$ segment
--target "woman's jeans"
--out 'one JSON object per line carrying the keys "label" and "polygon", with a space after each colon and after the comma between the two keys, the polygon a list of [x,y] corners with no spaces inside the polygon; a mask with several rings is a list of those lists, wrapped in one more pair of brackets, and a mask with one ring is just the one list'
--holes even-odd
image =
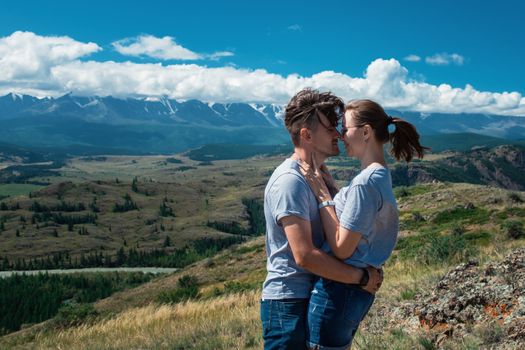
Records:
{"label": "woman's jeans", "polygon": [[293,299],[271,300],[266,299],[261,301],[260,311],[263,330],[264,350],[271,350],[276,349],[282,350],[286,349],[293,350],[306,350],[306,323],[308,307],[308,299]]}
{"label": "woman's jeans", "polygon": [[350,285],[336,282],[320,278],[316,283],[312,292],[308,312],[308,346],[315,349],[348,349],[350,346],[360,323],[368,312],[375,298],[375,296],[367,292],[357,285]]}

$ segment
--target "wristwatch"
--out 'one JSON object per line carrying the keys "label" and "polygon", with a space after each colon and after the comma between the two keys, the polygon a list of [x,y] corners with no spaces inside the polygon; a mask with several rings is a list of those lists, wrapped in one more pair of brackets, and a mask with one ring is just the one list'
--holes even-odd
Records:
{"label": "wristwatch", "polygon": [[367,269],[363,268],[362,267],[363,273],[363,274],[359,282],[359,285],[362,286],[366,286],[368,284],[369,280],[369,273]]}

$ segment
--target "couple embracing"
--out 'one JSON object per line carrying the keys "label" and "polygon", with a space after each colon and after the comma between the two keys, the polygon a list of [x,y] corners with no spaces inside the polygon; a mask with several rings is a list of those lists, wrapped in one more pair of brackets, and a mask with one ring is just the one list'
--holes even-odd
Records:
{"label": "couple embracing", "polygon": [[[346,349],[350,347],[357,328],[371,306],[383,280],[382,266],[391,254],[397,239],[398,227],[398,211],[392,188],[391,176],[384,157],[383,145],[390,141],[392,145],[391,153],[398,160],[402,159],[408,162],[416,155],[421,158],[425,150],[413,125],[401,119],[388,116],[380,105],[370,100],[351,101],[345,106],[341,99],[331,94],[305,89],[296,94],[286,107],[285,124],[294,144],[294,154],[275,169],[265,189],[264,204],[266,227],[267,276],[264,282],[260,309],[265,349]],[[339,154],[338,143],[342,139],[346,153],[360,160],[362,170],[348,185],[339,191],[324,163],[327,158]]]}

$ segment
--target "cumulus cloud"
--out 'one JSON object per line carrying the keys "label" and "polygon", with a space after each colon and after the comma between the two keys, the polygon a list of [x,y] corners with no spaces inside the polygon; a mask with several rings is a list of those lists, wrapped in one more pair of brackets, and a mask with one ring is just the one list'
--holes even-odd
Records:
{"label": "cumulus cloud", "polygon": [[465,58],[462,56],[456,53],[449,54],[447,53],[439,53],[432,56],[429,56],[425,58],[425,62],[431,65],[447,65],[451,64],[462,65],[464,64]]}
{"label": "cumulus cloud", "polygon": [[[234,66],[210,67],[194,64],[179,64],[145,63],[80,60],[83,56],[100,49],[96,44],[85,44],[69,39],[69,44],[60,49],[69,54],[56,54],[52,60],[45,54],[34,55],[34,65],[47,68],[22,71],[15,63],[0,60],[0,76],[5,78],[0,80],[0,96],[12,92],[25,93],[37,96],[58,96],[68,92],[78,95],[88,95],[130,97],[144,97],[165,96],[178,100],[195,99],[211,102],[253,102],[285,104],[296,92],[305,87],[329,90],[347,100],[357,98],[370,98],[376,100],[387,108],[426,112],[444,112],[457,113],[468,112],[525,116],[525,99],[519,92],[488,92],[476,90],[473,86],[453,87],[447,84],[435,85],[409,79],[408,70],[396,59],[377,59],[370,63],[363,76],[353,77],[339,72],[323,71],[308,77],[295,74],[285,76],[269,72],[263,69],[242,69]],[[18,48],[4,45],[6,38],[0,38],[0,57],[17,57]],[[33,34],[29,40],[43,39]],[[47,78],[42,79],[42,71]]]}
{"label": "cumulus cloud", "polygon": [[162,60],[199,60],[206,59],[217,60],[223,57],[234,56],[233,52],[227,51],[222,51],[209,54],[202,54],[194,52],[176,43],[172,37],[168,36],[160,38],[150,35],[143,35],[133,38],[127,38],[113,42],[112,45],[116,51],[124,55],[139,57],[144,56],[150,57]]}
{"label": "cumulus cloud", "polygon": [[175,42],[172,37],[166,36],[162,38],[158,38],[150,35],[144,35],[133,38],[127,38],[111,43],[116,51],[124,55],[135,56],[147,56],[164,60],[174,59],[181,60],[195,60],[202,59],[203,56],[183,47]]}
{"label": "cumulus cloud", "polygon": [[405,61],[414,62],[419,62],[421,59],[421,57],[417,55],[413,54],[409,55],[404,58]]}
{"label": "cumulus cloud", "polygon": [[17,31],[9,36],[0,38],[0,81],[8,81],[15,82],[27,79],[34,82],[40,80],[43,84],[49,77],[50,69],[54,66],[63,64],[101,50],[101,48],[95,43],[85,43],[79,42],[66,36],[40,36],[30,32]]}

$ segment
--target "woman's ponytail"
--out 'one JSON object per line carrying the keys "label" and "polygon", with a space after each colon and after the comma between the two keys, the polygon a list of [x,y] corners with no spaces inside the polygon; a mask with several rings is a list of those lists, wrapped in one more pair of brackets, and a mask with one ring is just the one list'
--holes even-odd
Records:
{"label": "woman's ponytail", "polygon": [[420,137],[414,125],[400,118],[391,117],[391,123],[395,126],[395,130],[390,133],[390,141],[392,145],[390,152],[393,157],[398,161],[403,159],[407,162],[411,161],[416,154],[419,159],[423,158],[425,150],[429,150],[430,148],[422,146],[419,141]]}
{"label": "woman's ponytail", "polygon": [[[377,140],[384,143],[390,141],[392,145],[390,152],[396,160],[404,160],[409,163],[416,154],[418,158],[423,158],[425,151],[431,149],[421,145],[419,141],[420,137],[414,125],[400,118],[389,116],[379,104],[372,100],[364,99],[350,101],[346,106],[345,110],[351,112],[357,126],[370,125],[374,131]],[[396,130],[389,132],[389,125],[394,125]]]}

